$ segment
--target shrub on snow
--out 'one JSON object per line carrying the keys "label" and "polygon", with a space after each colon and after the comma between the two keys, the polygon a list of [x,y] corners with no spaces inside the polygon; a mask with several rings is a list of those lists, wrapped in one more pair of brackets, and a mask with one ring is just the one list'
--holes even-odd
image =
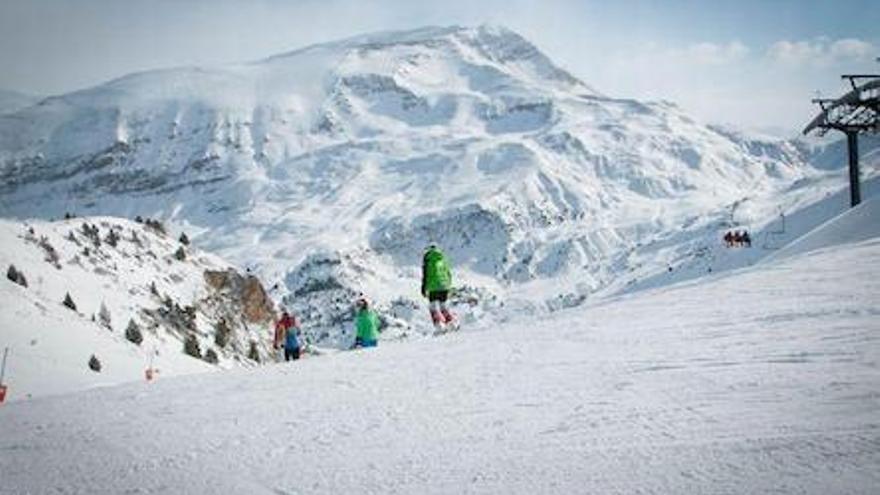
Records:
{"label": "shrub on snow", "polygon": [[143,341],[143,336],[139,326],[133,319],[130,319],[125,332],[126,339],[135,344],[140,345]]}
{"label": "shrub on snow", "polygon": [[209,349],[205,352],[204,359],[205,361],[211,364],[218,364],[219,360],[217,355],[215,351],[213,349]]}
{"label": "shrub on snow", "polygon": [[22,272],[18,271],[14,266],[15,265],[10,265],[7,274],[7,278],[12,281],[23,287],[28,287],[27,282]]}
{"label": "shrub on snow", "polygon": [[77,311],[77,307],[73,300],[72,299],[69,293],[66,293],[65,297],[63,301],[63,305],[74,311]]}
{"label": "shrub on snow", "polygon": [[88,361],[88,365],[91,370],[95,372],[100,372],[102,368],[101,362],[98,359],[93,353]]}
{"label": "shrub on snow", "polygon": [[200,358],[202,357],[200,348],[198,340],[194,334],[190,333],[185,336],[184,342],[184,353],[196,358]]}

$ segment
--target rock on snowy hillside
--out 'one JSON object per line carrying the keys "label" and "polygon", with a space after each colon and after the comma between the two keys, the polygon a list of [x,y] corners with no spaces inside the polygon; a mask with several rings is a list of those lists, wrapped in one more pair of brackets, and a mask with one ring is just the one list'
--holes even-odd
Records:
{"label": "rock on snowy hillside", "polygon": [[[222,367],[252,363],[254,358],[268,358],[274,307],[256,277],[241,275],[224,260],[167,236],[159,222],[139,223],[112,217],[85,217],[52,222],[36,221],[21,222],[0,221],[0,265],[7,275],[0,283],[3,305],[0,315],[0,347],[9,347],[11,352],[7,372],[11,399],[61,392],[97,385],[144,379],[147,366],[158,368],[161,376],[209,370],[216,364]],[[102,365],[99,373],[87,366],[93,354]],[[190,355],[184,353],[184,342],[190,340]]]}
{"label": "rock on snowy hillside", "polygon": [[[46,99],[37,105],[0,118],[0,214],[13,217],[56,216],[65,211],[123,216],[150,215],[193,233],[194,242],[260,274],[304,317],[306,330],[318,342],[341,343],[350,324],[349,298],[362,291],[375,300],[394,336],[429,330],[417,283],[421,251],[429,241],[439,242],[455,262],[458,310],[468,319],[479,319],[505,301],[530,308],[571,306],[600,291],[620,290],[636,269],[640,280],[666,270],[667,259],[654,259],[642,249],[647,244],[683,243],[729,224],[731,210],[744,202],[755,206],[748,221],[767,223],[781,206],[799,206],[808,190],[814,200],[831,188],[823,172],[805,164],[803,151],[789,142],[768,140],[702,124],[669,102],[644,102],[605,96],[557,66],[523,37],[503,27],[433,28],[367,35],[308,47],[248,64],[207,68],[181,68],[137,73],[85,90]],[[792,196],[791,183],[810,185]]]}

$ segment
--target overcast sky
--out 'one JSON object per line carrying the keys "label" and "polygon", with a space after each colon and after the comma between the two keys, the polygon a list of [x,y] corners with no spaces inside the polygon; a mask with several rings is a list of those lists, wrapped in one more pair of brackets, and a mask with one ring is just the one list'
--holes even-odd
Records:
{"label": "overcast sky", "polygon": [[817,95],[836,96],[845,89],[838,76],[842,73],[880,73],[880,3],[876,0],[749,0],[729,1],[457,0],[428,1],[408,0],[203,0],[0,0],[0,88],[41,95],[61,93],[89,86],[135,71],[183,65],[207,65],[254,60],[308,44],[373,31],[414,28],[426,25],[476,25],[486,22],[504,25],[523,34],[566,70],[610,96],[673,100],[705,121],[731,123],[745,127],[800,129],[815,111],[808,101]]}

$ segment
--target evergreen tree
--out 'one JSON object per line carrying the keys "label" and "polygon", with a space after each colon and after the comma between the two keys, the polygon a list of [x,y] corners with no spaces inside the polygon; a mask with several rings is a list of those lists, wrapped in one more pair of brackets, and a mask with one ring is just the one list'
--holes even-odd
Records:
{"label": "evergreen tree", "polygon": [[198,340],[194,334],[191,333],[186,335],[184,342],[184,352],[189,355],[196,358],[202,358],[201,353],[200,346]]}
{"label": "evergreen tree", "polygon": [[12,281],[23,287],[28,287],[26,279],[23,273],[15,268],[14,265],[10,265],[7,274],[7,278]]}
{"label": "evergreen tree", "polygon": [[74,311],[77,311],[77,307],[73,300],[72,299],[69,293],[66,293],[65,297],[63,301],[63,305]]}
{"label": "evergreen tree", "polygon": [[225,318],[221,318],[215,326],[215,335],[214,341],[217,346],[221,348],[225,348],[229,341],[231,330],[226,322]]}
{"label": "evergreen tree", "polygon": [[139,326],[133,319],[130,319],[126,329],[125,335],[128,340],[136,345],[140,345],[143,341],[143,336]]}
{"label": "evergreen tree", "polygon": [[104,240],[106,243],[112,247],[116,247],[118,243],[120,236],[116,231],[111,228],[108,233]]}
{"label": "evergreen tree", "polygon": [[203,359],[207,362],[211,364],[218,364],[219,360],[219,359],[216,353],[213,349],[208,349],[205,353],[204,357]]}
{"label": "evergreen tree", "polygon": [[250,341],[250,346],[248,354],[248,358],[258,363],[262,362],[260,356],[256,341]]}
{"label": "evergreen tree", "polygon": [[111,315],[109,310],[106,306],[102,300],[99,311],[98,316],[99,323],[106,328],[112,331],[111,320]]}
{"label": "evergreen tree", "polygon": [[95,372],[101,372],[102,366],[101,362],[98,359],[93,353],[88,361],[88,365],[91,370]]}

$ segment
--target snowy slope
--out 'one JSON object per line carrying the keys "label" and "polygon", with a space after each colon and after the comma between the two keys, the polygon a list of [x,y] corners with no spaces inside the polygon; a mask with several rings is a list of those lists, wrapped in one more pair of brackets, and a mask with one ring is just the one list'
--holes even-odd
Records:
{"label": "snowy slope", "polygon": [[[610,287],[610,292],[630,292],[663,286],[752,265],[768,258],[774,258],[787,251],[793,243],[797,245],[802,237],[807,236],[825,223],[833,223],[837,217],[850,211],[849,189],[839,187],[843,177],[841,173],[796,182],[781,196],[763,200],[747,197],[730,205],[728,214],[717,218],[715,223],[707,223],[689,231],[661,235],[644,243],[630,254],[630,270]],[[752,248],[727,248],[722,240],[724,233],[732,230],[748,230],[753,240]],[[870,214],[860,216],[857,227],[862,232],[849,237],[865,239],[873,236],[880,224],[880,220]],[[880,196],[880,178],[875,177],[862,183],[862,197],[869,201]],[[841,241],[826,236],[824,243],[835,244]]]}
{"label": "snowy slope", "polygon": [[876,427],[880,408],[880,320],[875,299],[880,290],[880,241],[876,238],[858,244],[844,245],[658,291],[649,291],[563,312],[539,321],[526,321],[450,335],[438,339],[380,345],[379,349],[219,375],[201,375],[92,391],[69,396],[9,404],[0,408],[0,463],[3,490],[10,492],[269,493],[826,493],[873,494],[880,483],[880,436]]}
{"label": "snowy slope", "polygon": [[[306,329],[316,341],[336,345],[346,341],[351,297],[362,291],[375,299],[394,336],[429,332],[417,281],[421,250],[431,241],[439,242],[455,261],[457,288],[477,306],[458,305],[467,318],[479,319],[505,301],[527,308],[563,308],[666,272],[669,259],[652,252],[659,245],[675,244],[683,263],[695,238],[701,241],[729,220],[733,206],[748,201],[756,224],[777,217],[779,205],[794,207],[844,185],[836,171],[820,171],[806,164],[804,151],[793,144],[702,124],[671,103],[634,101],[603,95],[564,71],[520,35],[501,27],[440,27],[367,35],[305,48],[247,64],[206,68],[181,68],[133,74],[90,89],[47,99],[35,106],[0,119],[0,214],[13,217],[58,216],[65,213],[155,216],[192,233],[195,243],[259,274],[305,318]],[[804,190],[791,192],[792,183],[807,185]]]}
{"label": "snowy slope", "polygon": [[[208,277],[234,279],[230,264],[211,254],[186,246],[146,225],[113,217],[86,217],[53,222],[31,221],[24,223],[0,221],[0,266],[7,274],[0,283],[0,349],[10,347],[7,380],[12,383],[7,401],[143,379],[148,366],[160,369],[160,376],[209,371],[217,367],[183,353],[183,340],[191,334],[199,341],[201,353],[216,352],[220,367],[249,363],[250,340],[256,341],[259,354],[266,356],[271,333],[272,307],[260,319],[249,313],[239,293],[211,284]],[[230,331],[228,341],[222,349],[215,340],[219,319],[224,318]],[[125,338],[130,322],[137,324],[143,339],[138,345]],[[26,287],[14,282],[7,277],[10,267],[23,274]],[[88,361],[93,354],[103,364],[99,374],[88,368]],[[68,293],[77,309],[75,311],[61,304]],[[174,256],[181,248],[188,257],[181,261]],[[111,232],[119,238],[114,243]],[[94,227],[94,235],[86,234]]]}
{"label": "snowy slope", "polygon": [[19,92],[0,89],[0,115],[13,113],[17,111],[37,103],[40,99],[40,97]]}
{"label": "snowy slope", "polygon": [[880,236],[880,198],[875,197],[864,202],[822,225],[774,254],[771,259],[778,259],[792,256],[844,243],[855,243]]}

